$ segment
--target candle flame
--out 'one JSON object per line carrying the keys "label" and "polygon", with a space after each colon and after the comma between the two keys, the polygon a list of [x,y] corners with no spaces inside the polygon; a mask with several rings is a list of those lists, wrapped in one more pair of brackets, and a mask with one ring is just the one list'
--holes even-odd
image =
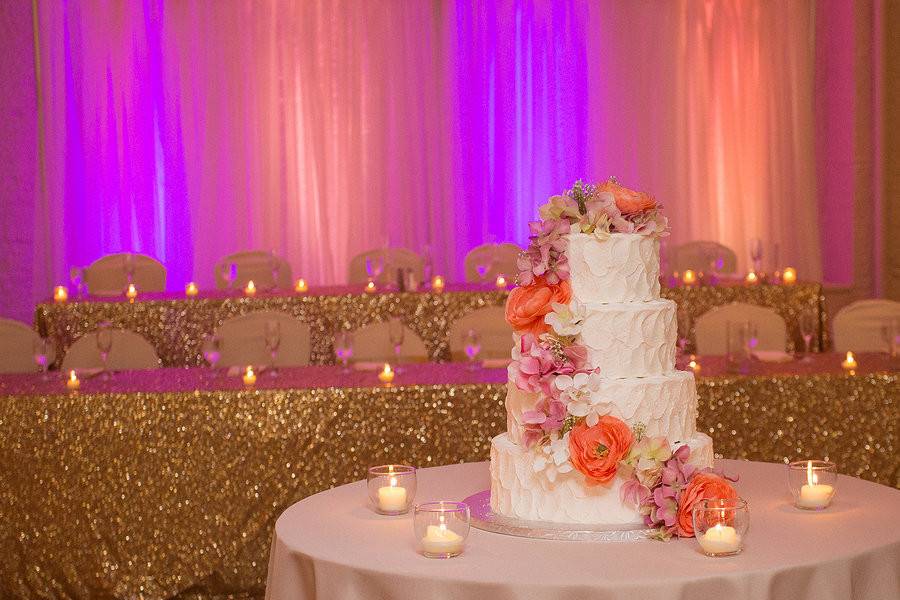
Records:
{"label": "candle flame", "polygon": [[397,485],[397,478],[395,477],[391,477],[390,480],[390,487],[396,487]]}
{"label": "candle flame", "polygon": [[72,381],[76,381],[77,379],[76,372],[75,370],[71,370],[70,373],[70,380]]}
{"label": "candle flame", "polygon": [[252,366],[247,366],[246,370],[246,374],[247,376],[251,376],[254,375],[253,369]]}
{"label": "candle flame", "polygon": [[807,467],[807,482],[809,486],[817,485],[818,481],[817,474],[813,472],[812,461],[810,460]]}
{"label": "candle flame", "polygon": [[387,363],[385,363],[383,372],[384,374],[388,374],[392,373],[392,369],[390,365]]}
{"label": "candle flame", "polygon": [[851,362],[854,360],[854,356],[851,350],[846,353],[846,360],[847,362]]}

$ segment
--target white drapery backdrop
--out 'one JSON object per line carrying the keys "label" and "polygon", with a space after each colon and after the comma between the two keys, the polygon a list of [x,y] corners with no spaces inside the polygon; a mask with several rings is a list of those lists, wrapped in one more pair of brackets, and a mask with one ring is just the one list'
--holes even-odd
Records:
{"label": "white drapery backdrop", "polygon": [[192,279],[211,286],[215,259],[239,248],[269,248],[286,255],[297,273],[318,284],[343,281],[351,255],[386,242],[419,250],[429,244],[439,270],[460,276],[463,253],[486,238],[523,242],[538,203],[579,179],[600,179],[612,174],[628,185],[653,192],[666,206],[674,231],[670,243],[709,238],[733,247],[746,265],[748,237],[780,244],[781,262],[795,265],[807,279],[821,276],[814,173],[813,114],[814,24],[812,2],[537,2],[304,1],[271,3],[238,1],[111,3],[38,3],[38,83],[42,166],[35,236],[36,296],[42,296],[76,264],[84,264],[109,251],[130,250],[156,255],[168,265],[173,289]]}

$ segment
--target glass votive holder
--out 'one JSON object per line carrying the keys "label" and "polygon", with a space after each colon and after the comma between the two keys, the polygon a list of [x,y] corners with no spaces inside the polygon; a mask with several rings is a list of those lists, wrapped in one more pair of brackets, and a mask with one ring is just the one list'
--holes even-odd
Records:
{"label": "glass votive holder", "polygon": [[408,465],[383,465],[368,468],[367,485],[369,498],[375,511],[380,514],[389,515],[398,515],[407,513],[412,505],[416,491],[416,468]]}
{"label": "glass votive holder", "polygon": [[428,558],[449,558],[459,555],[463,550],[470,528],[470,510],[468,505],[462,502],[446,501],[439,501],[420,504],[415,507],[414,520],[414,532],[421,553]]}
{"label": "glass votive holder", "polygon": [[837,478],[836,465],[832,462],[817,460],[803,460],[792,462],[788,465],[788,484],[796,507],[805,510],[821,510],[826,508],[830,505],[835,493]]}
{"label": "glass votive holder", "polygon": [[734,499],[709,499],[698,502],[693,508],[692,515],[695,536],[706,556],[718,557],[735,555],[741,552],[743,548],[743,541],[749,527],[749,509],[746,501],[740,498]]}

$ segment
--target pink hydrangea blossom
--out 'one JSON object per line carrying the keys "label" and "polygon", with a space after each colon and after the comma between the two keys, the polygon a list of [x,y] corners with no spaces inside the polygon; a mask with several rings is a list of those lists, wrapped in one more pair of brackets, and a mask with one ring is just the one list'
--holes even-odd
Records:
{"label": "pink hydrangea blossom", "polygon": [[569,268],[566,253],[568,243],[565,236],[571,232],[571,226],[568,220],[556,219],[530,222],[530,246],[517,258],[517,266],[519,270],[518,281],[520,285],[531,285],[536,277],[544,277],[547,283],[553,285],[569,278]]}
{"label": "pink hydrangea blossom", "polygon": [[523,441],[526,448],[530,448],[551,433],[561,430],[566,416],[566,405],[557,399],[544,396],[534,409],[524,412],[522,416],[524,426]]}

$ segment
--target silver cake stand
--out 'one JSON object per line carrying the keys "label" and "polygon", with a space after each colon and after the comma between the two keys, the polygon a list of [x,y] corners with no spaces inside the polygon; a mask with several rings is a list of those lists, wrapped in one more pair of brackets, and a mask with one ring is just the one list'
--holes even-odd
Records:
{"label": "silver cake stand", "polygon": [[608,525],[593,527],[588,525],[540,522],[517,519],[497,514],[492,511],[490,505],[490,490],[485,490],[469,496],[463,501],[470,506],[471,526],[486,531],[508,535],[538,539],[577,541],[616,542],[631,542],[649,539],[650,530],[641,525],[626,525],[620,526]]}

